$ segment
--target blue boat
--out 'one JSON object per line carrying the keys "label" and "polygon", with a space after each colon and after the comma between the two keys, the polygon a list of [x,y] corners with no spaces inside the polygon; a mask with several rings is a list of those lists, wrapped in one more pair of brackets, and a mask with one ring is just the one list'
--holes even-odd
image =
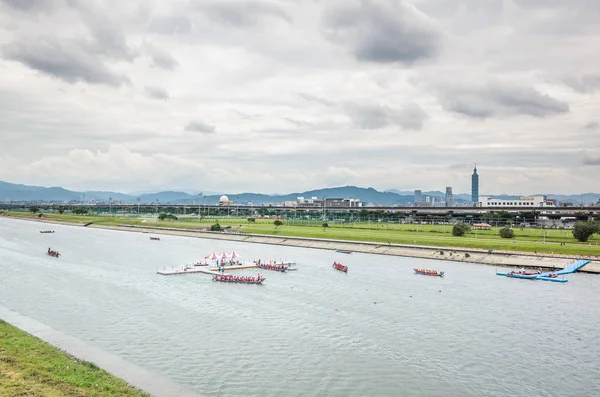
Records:
{"label": "blue boat", "polygon": [[571,274],[577,271],[582,268],[590,262],[590,260],[578,260],[561,270],[552,272],[532,272],[520,271],[500,272],[496,271],[496,275],[503,276],[511,278],[515,278],[546,281],[564,283],[569,281],[563,278],[558,278],[559,275]]}
{"label": "blue boat", "polygon": [[346,250],[336,250],[336,252],[340,253],[349,254],[350,254],[354,251]]}

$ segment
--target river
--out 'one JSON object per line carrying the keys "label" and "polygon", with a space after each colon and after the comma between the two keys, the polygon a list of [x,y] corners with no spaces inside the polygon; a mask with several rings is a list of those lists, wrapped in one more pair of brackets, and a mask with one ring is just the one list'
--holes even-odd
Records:
{"label": "river", "polygon": [[[0,218],[0,304],[208,396],[585,396],[600,395],[600,342],[600,276],[584,274],[572,274],[565,284],[497,277],[492,266],[363,254],[346,255],[330,251],[161,235],[161,241],[151,241],[147,234],[38,223]],[[296,260],[298,271],[285,273],[259,271],[267,279],[263,286],[216,283],[207,275],[159,276],[155,269],[189,263],[209,253],[233,250],[247,258]],[[446,272],[444,279],[413,274],[413,267],[435,268]],[[350,267],[347,274],[331,269],[335,259]],[[49,246],[63,255],[58,259],[44,255]],[[256,268],[236,273],[256,276]],[[57,231],[52,234],[40,234],[45,228]]]}

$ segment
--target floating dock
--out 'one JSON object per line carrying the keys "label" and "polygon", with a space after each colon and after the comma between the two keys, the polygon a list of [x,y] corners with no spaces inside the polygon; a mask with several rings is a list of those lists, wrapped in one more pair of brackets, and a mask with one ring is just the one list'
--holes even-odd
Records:
{"label": "floating dock", "polygon": [[574,273],[589,263],[590,263],[590,260],[579,260],[574,262],[563,269],[558,271],[552,272],[547,272],[536,274],[529,275],[519,274],[511,272],[496,272],[496,275],[501,276],[512,278],[516,278],[534,280],[538,280],[555,282],[564,283],[569,281],[567,279],[554,277],[550,277],[551,274],[562,275]]}
{"label": "floating dock", "polygon": [[[201,273],[213,275],[229,275],[226,273],[219,272],[219,268],[215,267],[201,266],[187,267],[183,265],[176,268],[161,270],[157,270],[157,274],[164,275],[176,275],[194,273]],[[239,265],[235,266],[224,266],[224,271],[239,270],[254,268],[257,268],[257,265]]]}

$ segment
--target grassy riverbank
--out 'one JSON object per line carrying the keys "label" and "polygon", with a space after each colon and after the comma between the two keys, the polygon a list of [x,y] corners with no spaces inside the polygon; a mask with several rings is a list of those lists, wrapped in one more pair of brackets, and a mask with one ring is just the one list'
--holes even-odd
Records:
{"label": "grassy riverbank", "polygon": [[[317,221],[283,220],[284,224],[276,228],[273,224],[273,220],[258,220],[249,223],[246,218],[196,219],[180,219],[176,221],[161,221],[128,216],[119,217],[61,214],[45,214],[45,219],[78,224],[93,223],[99,225],[113,226],[122,225],[190,229],[205,228],[218,221],[223,227],[229,226],[234,230],[238,230],[246,233],[296,237],[318,238],[416,245],[439,247],[474,248],[489,250],[499,250],[577,255],[600,255],[600,235],[591,236],[589,243],[581,243],[573,238],[571,230],[550,229],[514,228],[515,235],[513,239],[501,239],[497,227],[490,230],[473,230],[463,237],[451,236],[452,225],[410,224],[363,222],[329,223],[329,227],[324,230]],[[34,218],[34,214],[11,212],[10,216]]]}
{"label": "grassy riverbank", "polygon": [[128,385],[122,380],[111,375],[93,364],[81,361],[32,336],[5,322],[0,320],[0,396],[108,396],[150,396],[145,393]]}

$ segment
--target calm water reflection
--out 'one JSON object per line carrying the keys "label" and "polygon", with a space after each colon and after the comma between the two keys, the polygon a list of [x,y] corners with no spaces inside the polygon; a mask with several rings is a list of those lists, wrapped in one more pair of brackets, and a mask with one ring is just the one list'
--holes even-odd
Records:
{"label": "calm water reflection", "polygon": [[[0,218],[0,304],[90,343],[205,394],[217,396],[402,396],[600,396],[599,335],[600,323],[599,292],[600,277],[575,273],[565,285],[495,277],[494,269],[488,266],[360,254],[345,255],[327,251],[167,236],[150,242],[149,235],[54,225],[55,234],[39,234],[48,225]],[[213,251],[234,250],[248,258],[297,260],[299,271],[286,274],[261,271],[268,279],[263,286],[212,283],[210,276],[199,274],[167,277],[155,275],[156,268],[187,263]],[[412,266],[435,268],[446,271],[445,279],[412,275]],[[330,269],[334,259],[350,266],[347,275]],[[62,253],[60,260],[45,256],[48,246]],[[254,270],[238,274],[257,274]]]}

